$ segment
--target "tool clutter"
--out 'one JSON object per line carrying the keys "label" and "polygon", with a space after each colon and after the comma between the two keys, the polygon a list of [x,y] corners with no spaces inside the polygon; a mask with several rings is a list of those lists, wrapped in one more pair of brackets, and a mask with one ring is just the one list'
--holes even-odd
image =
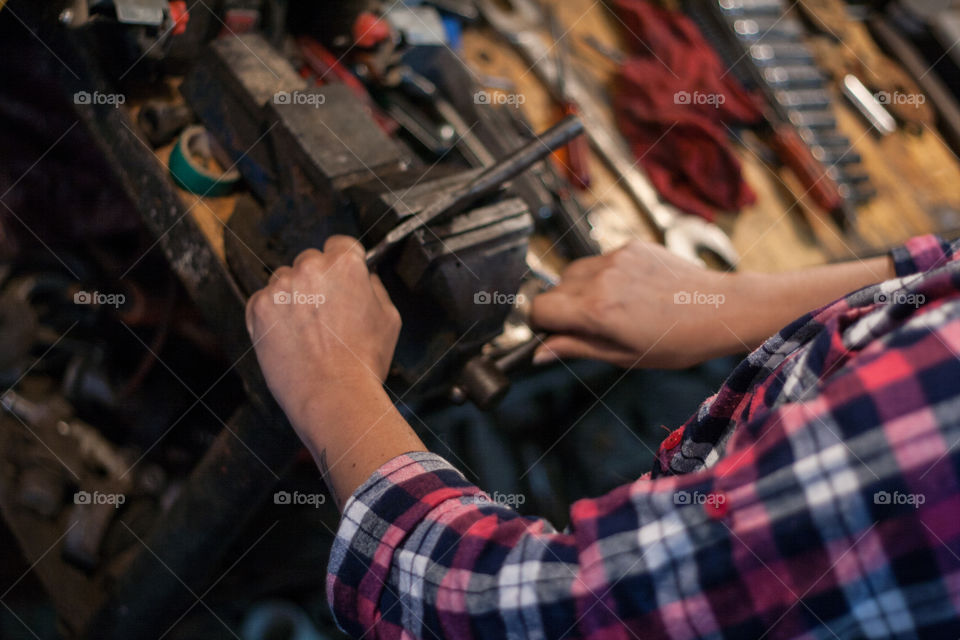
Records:
{"label": "tool clutter", "polygon": [[[808,198],[855,248],[868,250],[858,235],[857,209],[877,194],[854,142],[840,130],[836,111],[842,95],[879,135],[933,123],[931,109],[883,103],[882,96],[921,91],[904,72],[889,77],[875,70],[889,62],[840,0],[791,6],[780,0],[718,0],[662,4],[644,0],[617,0],[608,9],[620,32],[621,48],[579,34],[558,7],[529,0],[457,2],[349,2],[331,6],[300,2],[228,7],[219,30],[195,10],[151,14],[145,41],[157,75],[183,77],[180,100],[149,100],[140,106],[138,121],[148,142],[157,147],[171,145],[170,170],[178,185],[203,197],[232,195],[236,202],[224,238],[227,263],[245,292],[260,288],[273,269],[338,232],[360,237],[406,319],[393,372],[395,385],[462,401],[477,384],[463,377],[478,355],[525,351],[535,329],[505,325],[532,276],[530,238],[543,236],[559,261],[596,254],[626,239],[608,229],[610,216],[594,175],[602,165],[630,201],[614,217],[645,220],[658,240],[689,261],[735,269],[740,258],[726,231],[734,214],[756,204],[756,195],[742,170],[743,145],[776,169],[791,172],[800,183],[796,198]],[[482,75],[463,60],[464,32],[485,32],[518,56],[528,68],[523,81],[538,83],[551,99],[554,127],[546,134],[533,130],[523,92],[506,79]],[[586,48],[617,67],[615,82],[602,85],[583,61]],[[859,42],[850,56],[824,56],[822,40]],[[72,28],[108,18],[102,11],[71,19]],[[476,304],[474,296],[494,292],[509,303]],[[137,24],[126,11],[116,13],[121,24]],[[482,395],[501,398],[507,383]]]}

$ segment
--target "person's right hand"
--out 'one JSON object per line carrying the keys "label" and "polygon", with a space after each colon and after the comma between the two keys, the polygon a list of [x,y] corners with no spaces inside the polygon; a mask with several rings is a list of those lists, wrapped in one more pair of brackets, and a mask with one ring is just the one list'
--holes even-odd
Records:
{"label": "person's right hand", "polygon": [[728,314],[734,276],[702,268],[674,255],[659,245],[635,241],[610,254],[578,260],[568,266],[559,285],[534,299],[531,320],[534,325],[553,334],[537,350],[534,362],[541,363],[557,358],[589,358],[602,360],[624,367],[680,368],[692,365],[730,350],[747,350],[747,345],[723,325]]}

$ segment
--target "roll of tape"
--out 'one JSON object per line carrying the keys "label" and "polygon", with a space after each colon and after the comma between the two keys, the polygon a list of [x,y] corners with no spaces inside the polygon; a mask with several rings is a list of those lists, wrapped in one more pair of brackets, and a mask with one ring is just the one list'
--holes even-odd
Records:
{"label": "roll of tape", "polygon": [[228,195],[239,180],[240,174],[235,168],[224,172],[215,172],[205,165],[215,159],[213,151],[213,143],[207,131],[202,126],[194,125],[185,129],[174,146],[169,159],[169,170],[176,183],[186,190],[198,195],[215,197]]}

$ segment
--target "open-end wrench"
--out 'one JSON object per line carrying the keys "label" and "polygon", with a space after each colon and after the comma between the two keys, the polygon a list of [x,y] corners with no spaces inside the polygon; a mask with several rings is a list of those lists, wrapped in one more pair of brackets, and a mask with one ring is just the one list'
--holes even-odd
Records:
{"label": "open-end wrench", "polygon": [[596,153],[623,183],[629,196],[660,234],[664,244],[670,251],[695,263],[704,264],[699,254],[704,251],[712,253],[731,269],[738,263],[738,255],[727,235],[718,227],[698,217],[686,214],[662,199],[649,179],[638,166],[625,140],[607,116],[607,109],[569,64],[563,69],[564,80],[560,83],[559,72],[549,42],[541,31],[548,20],[533,0],[508,0],[509,9],[502,8],[496,0],[478,0],[478,6],[484,19],[517,50],[557,100],[577,104],[586,135]]}

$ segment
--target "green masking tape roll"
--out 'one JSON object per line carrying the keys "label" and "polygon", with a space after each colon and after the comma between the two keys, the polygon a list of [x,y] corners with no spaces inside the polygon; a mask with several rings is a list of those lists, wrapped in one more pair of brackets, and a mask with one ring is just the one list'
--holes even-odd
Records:
{"label": "green masking tape roll", "polygon": [[223,196],[230,193],[240,177],[239,171],[234,168],[226,172],[217,172],[209,170],[203,163],[214,157],[211,140],[206,130],[200,126],[194,125],[185,129],[177,141],[170,155],[169,162],[169,170],[176,183],[186,190],[198,195],[214,197]]}

